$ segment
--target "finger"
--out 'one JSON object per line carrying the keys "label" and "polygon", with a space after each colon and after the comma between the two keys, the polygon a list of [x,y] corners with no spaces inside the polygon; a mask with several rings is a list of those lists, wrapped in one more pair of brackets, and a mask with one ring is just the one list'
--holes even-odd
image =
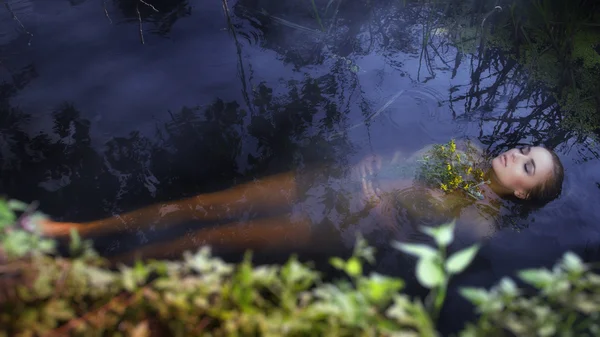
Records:
{"label": "finger", "polygon": [[368,181],[365,179],[362,180],[363,186],[363,199],[368,203],[370,203],[372,200],[372,194],[371,190],[369,186],[369,181]]}
{"label": "finger", "polygon": [[366,164],[365,165],[365,170],[367,175],[371,175],[373,174],[372,170],[371,165],[372,164],[368,163]]}
{"label": "finger", "polygon": [[382,165],[382,160],[381,156],[376,156],[375,163],[376,169],[379,170],[381,169]]}
{"label": "finger", "polygon": [[366,179],[363,177],[361,181],[362,183],[362,185],[363,195],[368,197],[368,188]]}
{"label": "finger", "polygon": [[368,168],[369,175],[374,175],[376,171],[378,171],[381,167],[381,157],[376,155],[374,155],[369,158],[367,169]]}
{"label": "finger", "polygon": [[368,181],[367,184],[367,188],[370,199],[373,202],[377,202],[378,200],[379,199],[377,194],[376,194],[372,184],[372,181]]}
{"label": "finger", "polygon": [[372,185],[372,181],[370,180],[369,179],[366,183],[366,189],[369,196],[370,197],[371,197],[375,194],[374,193]]}

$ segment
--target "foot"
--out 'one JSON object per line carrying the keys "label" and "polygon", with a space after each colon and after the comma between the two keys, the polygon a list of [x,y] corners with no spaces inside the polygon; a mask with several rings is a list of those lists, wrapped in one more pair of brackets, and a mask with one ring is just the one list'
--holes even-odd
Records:
{"label": "foot", "polygon": [[43,220],[39,222],[41,234],[46,237],[61,238],[65,238],[69,237],[72,229],[74,229],[81,233],[81,227],[78,223],[61,222],[57,222],[50,220]]}

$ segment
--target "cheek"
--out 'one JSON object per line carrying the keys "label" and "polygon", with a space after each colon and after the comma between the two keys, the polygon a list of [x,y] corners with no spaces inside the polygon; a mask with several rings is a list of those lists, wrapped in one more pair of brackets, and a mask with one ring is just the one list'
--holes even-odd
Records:
{"label": "cheek", "polygon": [[502,168],[504,169],[501,176],[504,186],[514,189],[522,188],[526,183],[526,178],[518,169],[514,168]]}
{"label": "cheek", "polygon": [[533,178],[529,176],[522,172],[514,172],[512,179],[513,187],[528,190],[532,188],[535,184],[535,182]]}

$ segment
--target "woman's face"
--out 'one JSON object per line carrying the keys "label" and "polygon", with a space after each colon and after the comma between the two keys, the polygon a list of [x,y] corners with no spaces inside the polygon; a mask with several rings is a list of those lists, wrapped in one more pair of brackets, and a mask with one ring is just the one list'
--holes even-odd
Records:
{"label": "woman's face", "polygon": [[514,148],[503,153],[492,160],[492,167],[499,183],[504,187],[512,191],[517,197],[525,199],[529,190],[546,181],[552,175],[553,159],[551,153],[546,149],[542,147],[537,147],[523,146],[525,147]]}

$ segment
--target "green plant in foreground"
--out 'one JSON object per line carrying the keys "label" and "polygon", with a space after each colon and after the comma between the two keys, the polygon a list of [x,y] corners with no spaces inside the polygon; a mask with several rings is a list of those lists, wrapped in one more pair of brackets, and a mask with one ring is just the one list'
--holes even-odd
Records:
{"label": "green plant in foreground", "polygon": [[[35,205],[29,205],[16,200],[4,200],[0,199],[0,260],[3,258],[8,259],[19,258],[33,251],[38,251],[42,253],[50,253],[54,251],[56,243],[52,240],[42,238],[37,231],[37,221],[45,218],[42,213],[35,210]],[[18,211],[21,215],[17,216]]]}
{"label": "green plant in foreground", "polygon": [[[89,242],[84,242],[73,232],[70,246],[73,258],[56,257],[39,245],[17,258],[0,260],[0,336],[355,336],[439,336],[435,322],[445,298],[450,277],[464,270],[479,250],[475,245],[446,257],[446,249],[453,240],[454,222],[436,228],[423,228],[424,232],[435,239],[438,249],[423,245],[393,243],[397,248],[419,258],[416,270],[418,281],[432,291],[424,303],[403,293],[404,280],[375,273],[364,275],[363,263],[374,263],[374,250],[360,236],[349,259],[331,258],[331,264],[346,274],[347,278],[324,283],[318,271],[292,257],[283,265],[252,265],[250,252],[239,264],[228,263],[211,255],[210,248],[205,247],[194,253],[187,251],[179,261],[160,260],[140,261],[133,265],[109,269],[105,260],[95,254]],[[492,289],[462,288],[461,294],[473,303],[481,317],[459,333],[460,337],[494,336],[597,336],[600,332],[600,275],[596,274],[574,254],[568,252],[552,270],[534,269],[521,271],[518,276],[536,290],[528,294],[507,277]],[[3,230],[28,232],[33,241],[40,240],[35,231],[28,231],[19,224],[13,209],[23,209],[25,205],[0,201]],[[17,236],[3,236],[2,249],[8,252],[20,240]]]}
{"label": "green plant in foreground", "polygon": [[490,290],[478,288],[463,288],[460,293],[475,305],[477,311],[482,317],[475,323],[469,323],[460,337],[491,336],[508,336],[512,334],[519,336],[600,336],[600,275],[591,272],[590,268],[582,262],[577,255],[567,252],[552,270],[544,268],[523,270],[518,273],[518,277],[537,291],[528,296],[524,290],[517,288],[515,282],[509,278],[504,278]]}
{"label": "green plant in foreground", "polygon": [[473,245],[458,252],[446,258],[446,250],[454,238],[455,221],[435,228],[423,227],[422,231],[433,238],[438,246],[437,250],[423,244],[419,244],[401,243],[397,242],[393,243],[394,247],[404,252],[418,257],[416,272],[417,279],[422,286],[432,290],[428,302],[431,314],[434,319],[437,319],[444,302],[446,296],[448,283],[451,276],[462,272],[473,260],[479,249],[479,245]]}
{"label": "green plant in foreground", "polygon": [[[323,282],[319,273],[308,263],[302,263],[292,256],[283,266],[275,265],[252,266],[250,252],[241,264],[231,264],[211,255],[209,247],[203,247],[197,253],[186,252],[180,261],[140,261],[132,266],[118,266],[117,270],[108,268],[105,260],[93,253],[92,247],[82,242],[77,234],[73,233],[70,247],[75,256],[70,258],[57,257],[36,246],[19,258],[5,259],[0,265],[0,336],[93,336],[98,335],[178,336],[437,336],[434,324],[422,304],[401,293],[404,284],[402,280],[374,273],[364,277],[362,263],[374,261],[374,251],[360,236],[353,254],[348,260],[333,259],[332,264],[345,271],[349,278],[332,282]],[[26,231],[14,222],[11,226],[6,220],[6,228],[15,231]],[[7,238],[3,245],[13,245]],[[37,236],[35,231],[27,235]],[[11,215],[7,219],[18,219]]]}

